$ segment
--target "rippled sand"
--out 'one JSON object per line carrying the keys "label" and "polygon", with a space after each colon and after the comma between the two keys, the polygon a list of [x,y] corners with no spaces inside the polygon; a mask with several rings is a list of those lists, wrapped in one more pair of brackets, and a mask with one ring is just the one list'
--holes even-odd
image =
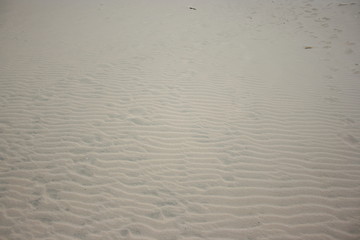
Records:
{"label": "rippled sand", "polygon": [[0,239],[8,240],[55,239],[117,240],[121,239],[170,240],[292,240],[354,240],[360,238],[360,1],[275,1],[227,0],[169,1],[153,0],[89,1],[1,0],[0,5]]}

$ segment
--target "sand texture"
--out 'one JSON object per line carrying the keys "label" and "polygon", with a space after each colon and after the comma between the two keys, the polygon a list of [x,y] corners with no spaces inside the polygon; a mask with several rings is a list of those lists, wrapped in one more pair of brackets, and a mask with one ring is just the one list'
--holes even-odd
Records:
{"label": "sand texture", "polygon": [[75,1],[19,0],[0,0],[0,240],[7,240],[204,240],[360,240],[360,1],[316,0],[310,1],[296,0],[196,0],[192,1],[140,0]]}

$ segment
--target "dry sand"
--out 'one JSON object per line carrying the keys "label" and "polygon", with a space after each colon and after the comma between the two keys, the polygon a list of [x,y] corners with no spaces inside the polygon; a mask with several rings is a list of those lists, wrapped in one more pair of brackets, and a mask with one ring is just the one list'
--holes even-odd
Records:
{"label": "dry sand", "polygon": [[242,239],[315,240],[360,240],[360,1],[354,1],[229,0],[168,1],[154,0],[90,1],[0,0],[0,9],[0,239],[22,240],[39,239],[72,239],[219,240]]}

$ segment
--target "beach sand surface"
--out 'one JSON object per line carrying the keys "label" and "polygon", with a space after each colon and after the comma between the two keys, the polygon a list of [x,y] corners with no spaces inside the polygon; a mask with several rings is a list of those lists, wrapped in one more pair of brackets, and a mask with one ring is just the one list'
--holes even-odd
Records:
{"label": "beach sand surface", "polygon": [[208,0],[167,1],[124,0],[92,1],[0,0],[0,240],[126,240],[360,240],[360,1],[336,0],[222,1]]}

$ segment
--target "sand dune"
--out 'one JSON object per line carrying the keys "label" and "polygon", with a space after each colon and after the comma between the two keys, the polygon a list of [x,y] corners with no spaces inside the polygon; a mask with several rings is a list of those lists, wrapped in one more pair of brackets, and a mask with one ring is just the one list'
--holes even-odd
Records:
{"label": "sand dune", "polygon": [[154,239],[158,240],[303,239],[319,240],[360,239],[360,5],[360,1],[264,1],[216,1],[212,0],[184,1],[86,1],[2,0],[0,8],[0,239]]}

